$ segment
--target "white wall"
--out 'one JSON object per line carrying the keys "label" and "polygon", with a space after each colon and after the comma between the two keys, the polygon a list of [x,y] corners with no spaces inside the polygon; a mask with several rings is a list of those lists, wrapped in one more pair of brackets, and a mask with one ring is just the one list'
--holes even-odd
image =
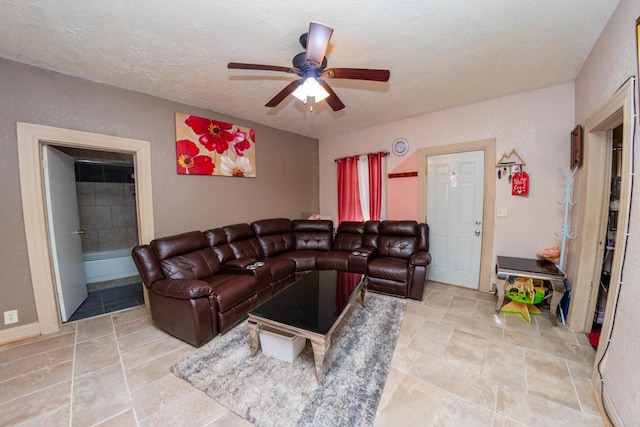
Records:
{"label": "white wall", "polygon": [[[497,161],[503,153],[515,148],[526,163],[525,169],[531,177],[530,195],[526,197],[511,196],[510,184],[507,179],[496,180],[496,206],[508,208],[508,216],[495,219],[494,254],[528,257],[535,257],[535,253],[542,248],[561,243],[554,233],[560,232],[563,219],[563,208],[557,202],[564,199],[564,182],[558,172],[560,168],[569,170],[570,133],[574,126],[574,86],[570,83],[549,88],[513,95],[419,116],[321,140],[319,145],[320,171],[320,208],[322,213],[337,218],[337,174],[334,159],[349,155],[389,149],[392,142],[400,136],[409,140],[412,153],[420,148],[495,138]],[[398,158],[391,154],[388,158],[388,171],[392,172],[406,157]],[[414,185],[410,193],[402,196],[417,198]]]}
{"label": "white wall", "polygon": [[[603,373],[605,388],[613,400],[616,411],[624,424],[629,426],[636,425],[640,419],[640,370],[638,370],[638,356],[640,352],[640,335],[638,331],[640,324],[640,234],[640,198],[636,195],[632,195],[632,202],[629,235],[619,302],[609,350],[603,368]],[[609,21],[575,81],[576,95],[576,122],[584,124],[587,118],[600,108],[629,76],[638,74],[636,35],[636,20],[640,15],[640,2],[636,0],[622,0]],[[640,170],[640,161],[636,156],[633,167],[636,171]],[[636,175],[635,190],[639,189]]]}

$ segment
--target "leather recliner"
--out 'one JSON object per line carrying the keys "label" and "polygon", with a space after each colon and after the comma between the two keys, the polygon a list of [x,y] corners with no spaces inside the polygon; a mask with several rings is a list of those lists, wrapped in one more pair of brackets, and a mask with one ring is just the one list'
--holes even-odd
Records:
{"label": "leather recliner", "polygon": [[224,332],[245,318],[247,311],[257,305],[256,280],[252,275],[223,273],[220,264],[203,233],[198,230],[177,235],[156,239],[149,245],[140,245],[133,249],[133,259],[148,290],[152,319],[165,331],[197,347],[208,341],[220,332]]}
{"label": "leather recliner", "polygon": [[373,257],[367,262],[366,271],[369,280],[368,285],[369,289],[419,300],[422,299],[427,272],[427,268],[432,260],[428,251],[428,226],[414,221],[388,221],[380,222],[375,239],[375,245],[376,251]]}

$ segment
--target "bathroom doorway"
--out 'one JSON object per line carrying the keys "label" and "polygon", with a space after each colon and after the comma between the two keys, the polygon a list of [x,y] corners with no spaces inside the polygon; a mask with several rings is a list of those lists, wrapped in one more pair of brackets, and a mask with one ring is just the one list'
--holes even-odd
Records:
{"label": "bathroom doorway", "polygon": [[17,338],[52,333],[60,330],[61,323],[56,301],[56,295],[48,239],[43,237],[48,235],[42,172],[42,145],[52,145],[133,154],[135,168],[136,206],[138,222],[138,242],[147,243],[153,239],[154,235],[151,165],[151,145],[148,141],[26,123],[17,123],[18,155],[21,189],[28,257],[37,316],[37,321],[22,328]]}
{"label": "bathroom doorway", "polygon": [[[45,164],[45,181],[50,243],[61,319],[63,323],[87,318],[144,304],[142,283],[131,257],[131,249],[138,244],[138,224],[135,195],[135,169],[132,154],[61,146],[43,145],[45,157],[54,155],[62,160],[56,163],[54,179],[54,164]],[[70,239],[72,245],[65,246],[62,255],[58,249],[58,238]],[[64,226],[72,216],[76,218],[74,227]],[[61,215],[63,224],[58,225]]]}

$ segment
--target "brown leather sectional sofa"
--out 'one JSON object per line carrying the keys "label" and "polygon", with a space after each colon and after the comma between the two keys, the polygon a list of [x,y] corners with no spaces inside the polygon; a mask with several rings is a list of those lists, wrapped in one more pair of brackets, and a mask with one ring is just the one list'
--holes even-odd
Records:
{"label": "brown leather sectional sofa", "polygon": [[412,221],[386,221],[342,222],[334,235],[332,220],[294,220],[278,218],[257,221],[250,224],[237,224],[204,231],[193,231],[156,239],[149,244],[135,247],[132,252],[133,259],[148,290],[149,300],[153,321],[167,332],[197,347],[207,342],[219,333],[224,333],[247,317],[247,312],[311,269],[332,269],[368,275],[368,289],[404,297],[421,300],[431,258],[428,251],[428,225]]}

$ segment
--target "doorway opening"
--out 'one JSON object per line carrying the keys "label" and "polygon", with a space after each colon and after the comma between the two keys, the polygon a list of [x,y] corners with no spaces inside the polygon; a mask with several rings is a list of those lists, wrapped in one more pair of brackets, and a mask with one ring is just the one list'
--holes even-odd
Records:
{"label": "doorway opening", "polygon": [[[74,321],[144,304],[143,286],[131,256],[131,249],[138,244],[138,224],[135,195],[135,169],[132,154],[48,145],[44,149],[60,151],[56,156],[64,156],[66,162],[56,166],[65,170],[57,172],[73,178],[68,182],[60,178],[50,184],[61,189],[61,195],[47,186],[47,212],[49,221],[50,237],[57,237],[57,233],[65,233],[77,242],[74,247],[78,253],[63,255],[57,253],[57,242],[51,242],[53,268],[57,286],[58,300],[62,321]],[[65,217],[75,218],[77,213],[77,225],[66,231],[54,218],[56,213],[52,208],[61,203],[65,204],[58,208]],[[70,277],[63,277],[64,270],[78,270]],[[47,165],[45,178],[50,178],[52,165]],[[73,265],[69,266],[58,265],[64,260]],[[60,201],[51,200],[56,193]],[[64,259],[72,256],[72,261]],[[69,283],[60,283],[63,279]]]}
{"label": "doorway opening", "polygon": [[605,249],[601,264],[600,279],[595,305],[591,330],[589,334],[589,339],[593,346],[597,348],[606,311],[613,263],[616,251],[616,242],[620,240],[618,229],[618,221],[620,206],[620,195],[622,175],[623,143],[623,125],[620,125],[610,132],[607,143],[610,147],[611,152],[609,157],[611,161],[609,203],[607,214],[607,221],[602,232]]}
{"label": "doorway opening", "polygon": [[46,145],[123,153],[132,155],[135,169],[135,202],[138,221],[138,243],[148,243],[154,236],[151,172],[150,142],[73,130],[23,123],[17,124],[19,166],[25,231],[33,291],[38,320],[22,329],[21,334],[25,337],[59,331],[61,325],[53,275],[45,202],[45,194],[43,182],[42,146]]}

